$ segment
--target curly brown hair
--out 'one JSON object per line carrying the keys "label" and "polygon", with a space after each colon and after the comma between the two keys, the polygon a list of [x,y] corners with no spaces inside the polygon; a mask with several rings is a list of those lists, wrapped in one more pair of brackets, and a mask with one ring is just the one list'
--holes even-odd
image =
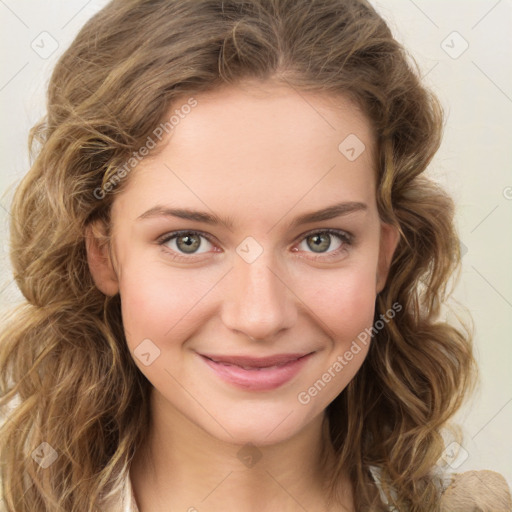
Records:
{"label": "curly brown hair", "polygon": [[[276,80],[300,90],[344,95],[359,104],[373,125],[377,146],[377,202],[381,220],[399,227],[400,237],[385,287],[376,299],[376,319],[397,301],[404,306],[401,314],[379,331],[358,374],[327,409],[330,436],[338,458],[330,486],[335,497],[342,469],[349,468],[357,510],[386,510],[369,469],[381,468],[382,488],[390,504],[401,510],[434,512],[439,509],[439,494],[434,469],[444,447],[441,432],[473,385],[476,374],[470,329],[452,326],[440,318],[452,278],[458,278],[460,259],[452,199],[423,173],[440,145],[443,118],[440,103],[421,83],[419,69],[392,34],[385,22],[365,0],[113,0],[88,21],[58,62],[49,83],[46,117],[30,130],[29,143],[34,155],[32,166],[16,190],[11,209],[11,257],[16,281],[26,301],[10,313],[0,338],[0,405],[7,420],[2,424],[0,446],[3,499],[9,512],[89,512],[101,510],[101,498],[118,491],[125,471],[148,429],[150,384],[136,366],[125,343],[119,296],[107,297],[96,288],[86,261],[85,228],[96,218],[108,223],[111,205],[129,177],[105,194],[105,186],[137,148],[141,147],[165,117],[176,98],[214,89],[243,79]],[[43,441],[60,449],[57,460],[44,471],[30,456]]]}

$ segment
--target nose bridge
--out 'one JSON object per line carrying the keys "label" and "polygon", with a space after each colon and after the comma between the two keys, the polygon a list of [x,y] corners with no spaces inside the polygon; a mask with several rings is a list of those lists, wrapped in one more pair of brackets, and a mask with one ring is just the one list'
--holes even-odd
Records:
{"label": "nose bridge", "polygon": [[236,256],[233,270],[230,274],[229,289],[223,307],[223,321],[228,328],[238,331],[250,337],[263,340],[273,337],[280,331],[291,326],[295,320],[295,309],[293,305],[293,295],[284,283],[285,279],[269,252],[264,251],[253,261],[247,260],[242,257]]}

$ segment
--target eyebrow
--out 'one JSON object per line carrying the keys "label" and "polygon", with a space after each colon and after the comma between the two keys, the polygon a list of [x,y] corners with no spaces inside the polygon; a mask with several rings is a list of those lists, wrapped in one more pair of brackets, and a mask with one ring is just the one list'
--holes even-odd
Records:
{"label": "eyebrow", "polygon": [[[160,205],[156,205],[139,216],[137,220],[159,217],[173,217],[200,222],[212,225],[222,225],[232,230],[235,224],[233,217],[222,218],[212,213],[183,208],[172,208]],[[320,210],[306,213],[298,216],[291,223],[289,227],[294,228],[300,225],[305,224],[328,220],[341,216],[360,211],[367,211],[367,204],[355,201],[348,201],[335,204]]]}

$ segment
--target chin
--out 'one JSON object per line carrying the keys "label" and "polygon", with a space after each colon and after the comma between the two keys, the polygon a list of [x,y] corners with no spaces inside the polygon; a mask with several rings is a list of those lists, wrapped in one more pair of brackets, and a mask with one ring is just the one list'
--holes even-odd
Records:
{"label": "chin", "polygon": [[210,435],[225,443],[240,446],[253,445],[261,447],[274,445],[285,442],[294,436],[298,432],[298,428],[287,428],[274,433],[269,433],[268,425],[243,425],[239,424],[231,427],[230,434],[221,429],[209,430]]}
{"label": "chin", "polygon": [[236,415],[217,416],[215,420],[198,426],[220,441],[231,444],[244,446],[250,444],[261,447],[273,445],[285,442],[298,434],[314,421],[318,414],[312,417],[304,413],[310,412],[302,406],[291,405],[285,408],[282,404],[277,404],[273,407],[267,403],[264,408],[247,406],[236,411]]}

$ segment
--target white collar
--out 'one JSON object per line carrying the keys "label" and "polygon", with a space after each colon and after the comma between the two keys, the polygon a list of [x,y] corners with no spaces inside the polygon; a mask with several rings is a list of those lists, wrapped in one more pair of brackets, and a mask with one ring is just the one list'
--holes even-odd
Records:
{"label": "white collar", "polygon": [[131,483],[130,474],[129,470],[128,470],[125,477],[122,496],[122,509],[121,507],[122,512],[139,512],[139,510],[136,503],[132,485]]}

